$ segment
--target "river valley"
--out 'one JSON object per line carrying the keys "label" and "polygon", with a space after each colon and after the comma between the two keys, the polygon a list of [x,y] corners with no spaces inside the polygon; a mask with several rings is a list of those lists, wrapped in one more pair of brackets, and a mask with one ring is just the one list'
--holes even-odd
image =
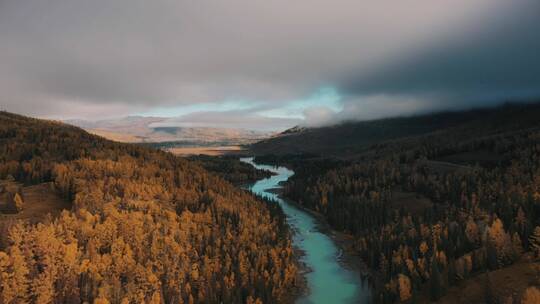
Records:
{"label": "river valley", "polygon": [[259,169],[264,169],[276,173],[272,177],[260,180],[248,187],[250,191],[258,195],[277,201],[281,206],[286,215],[288,224],[293,232],[293,245],[304,253],[300,260],[310,269],[306,276],[308,290],[305,295],[298,299],[296,303],[332,303],[336,304],[345,303],[370,303],[370,293],[366,282],[362,281],[359,273],[345,268],[339,261],[340,250],[329,236],[319,231],[319,224],[317,219],[307,212],[302,210],[278,196],[271,190],[281,187],[280,183],[288,180],[295,172],[283,167],[277,167],[253,163],[253,158],[242,158],[241,160],[254,166]]}

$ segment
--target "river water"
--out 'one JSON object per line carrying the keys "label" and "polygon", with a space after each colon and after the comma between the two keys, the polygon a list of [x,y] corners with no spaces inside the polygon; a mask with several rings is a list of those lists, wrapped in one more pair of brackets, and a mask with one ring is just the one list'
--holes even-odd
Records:
{"label": "river water", "polygon": [[363,283],[359,273],[344,268],[338,261],[340,250],[329,236],[318,231],[318,221],[313,216],[282,199],[277,194],[272,193],[271,189],[279,188],[281,182],[287,181],[295,172],[283,167],[277,167],[265,165],[255,164],[252,158],[242,158],[241,160],[252,165],[257,168],[271,171],[275,173],[272,177],[260,180],[247,188],[254,193],[278,201],[286,215],[288,224],[294,233],[293,238],[294,245],[306,254],[300,259],[311,271],[305,275],[309,290],[305,296],[299,299],[296,303],[314,303],[329,304],[352,303],[369,303],[369,290],[367,283]]}

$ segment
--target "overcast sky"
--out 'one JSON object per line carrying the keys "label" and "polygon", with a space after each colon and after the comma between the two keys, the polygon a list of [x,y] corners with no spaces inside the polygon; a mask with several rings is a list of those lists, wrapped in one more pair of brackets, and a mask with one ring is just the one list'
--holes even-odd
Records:
{"label": "overcast sky", "polygon": [[39,117],[69,119],[75,118],[98,119],[131,115],[168,116],[171,124],[201,126],[283,129],[297,124],[318,125],[346,119],[363,119],[496,104],[508,100],[523,100],[540,97],[540,0],[413,0],[391,1],[353,0],[211,0],[152,0],[0,0],[0,109]]}

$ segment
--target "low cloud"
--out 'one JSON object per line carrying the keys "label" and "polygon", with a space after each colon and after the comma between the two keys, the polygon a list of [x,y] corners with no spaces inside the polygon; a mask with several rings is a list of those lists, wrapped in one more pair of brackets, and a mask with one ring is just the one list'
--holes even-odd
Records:
{"label": "low cloud", "polygon": [[314,126],[318,126],[328,124],[335,122],[337,112],[327,107],[321,106],[319,107],[313,107],[307,108],[304,112],[305,121],[302,124],[309,127]]}

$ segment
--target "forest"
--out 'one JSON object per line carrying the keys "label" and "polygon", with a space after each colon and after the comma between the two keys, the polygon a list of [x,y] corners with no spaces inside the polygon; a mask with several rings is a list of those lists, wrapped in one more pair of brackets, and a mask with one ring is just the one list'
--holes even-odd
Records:
{"label": "forest", "polygon": [[[284,195],[302,206],[322,214],[333,228],[354,236],[353,252],[360,257],[372,276],[376,303],[439,301],[451,287],[481,273],[485,273],[482,301],[486,303],[535,303],[539,302],[540,270],[537,262],[540,257],[540,119],[540,104],[510,106],[486,112],[476,119],[425,134],[377,142],[360,149],[358,153],[349,154],[345,157],[311,154],[262,155],[256,158],[257,162],[281,164],[291,167],[296,173],[285,186]],[[536,267],[536,281],[529,282],[532,286],[519,294],[509,295],[497,294],[502,286],[492,286],[489,274],[520,262]]]}
{"label": "forest", "polygon": [[194,163],[202,167],[208,171],[216,174],[235,185],[240,186],[251,183],[261,179],[270,177],[273,173],[269,171],[257,169],[250,165],[239,160],[237,156],[233,155],[224,155],[220,157],[216,157],[204,155],[199,155],[197,156],[190,156],[187,158]]}
{"label": "forest", "polygon": [[[148,147],[112,142],[60,122],[35,119],[0,111],[0,179],[3,183],[19,186],[1,188],[11,202],[9,213],[24,212],[25,205],[19,189],[34,185],[51,184],[52,190],[71,204],[57,216],[45,216],[37,222],[10,219],[9,214],[0,216],[0,303],[270,303],[288,302],[290,290],[297,284],[297,265],[288,231],[279,208],[235,187],[228,181],[202,168],[201,161],[186,160]],[[228,179],[236,182],[247,177],[244,172]]]}

